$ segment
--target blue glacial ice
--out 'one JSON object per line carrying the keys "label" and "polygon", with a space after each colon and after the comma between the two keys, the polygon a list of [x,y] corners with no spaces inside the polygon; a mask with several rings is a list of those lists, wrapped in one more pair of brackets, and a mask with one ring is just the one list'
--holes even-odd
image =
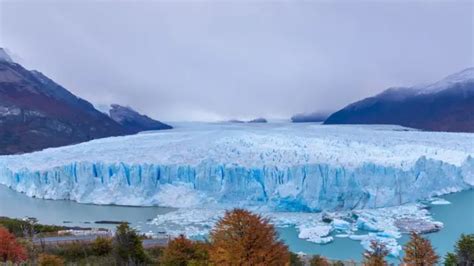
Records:
{"label": "blue glacial ice", "polygon": [[49,149],[22,155],[0,156],[0,183],[30,196],[49,199],[65,199],[85,203],[131,205],[158,205],[174,207],[187,207],[208,205],[233,207],[259,206],[276,211],[299,211],[346,210],[395,206],[443,194],[472,188],[474,184],[474,134],[469,134],[414,131],[395,126],[328,126],[309,124],[272,123],[266,124],[223,124],[183,123],[168,131],[149,132],[132,136],[107,138],[70,146]]}

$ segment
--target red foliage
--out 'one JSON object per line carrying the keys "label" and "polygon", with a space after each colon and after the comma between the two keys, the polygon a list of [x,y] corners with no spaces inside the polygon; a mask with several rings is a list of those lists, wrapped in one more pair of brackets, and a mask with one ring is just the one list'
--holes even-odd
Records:
{"label": "red foliage", "polygon": [[25,261],[27,258],[27,254],[25,248],[17,242],[15,236],[8,231],[7,229],[0,227],[0,261],[4,262],[8,261],[15,262]]}

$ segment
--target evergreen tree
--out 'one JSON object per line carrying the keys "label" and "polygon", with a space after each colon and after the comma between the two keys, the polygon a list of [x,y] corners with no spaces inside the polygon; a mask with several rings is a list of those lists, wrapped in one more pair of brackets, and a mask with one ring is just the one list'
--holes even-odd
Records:
{"label": "evergreen tree", "polygon": [[142,264],[148,261],[148,259],[142,245],[142,242],[138,234],[135,230],[131,228],[125,223],[118,225],[113,241],[114,247],[114,254],[116,259],[119,264],[131,264],[133,265],[138,264]]}
{"label": "evergreen tree", "polygon": [[439,259],[439,257],[435,252],[432,246],[430,241],[428,239],[424,238],[419,234],[415,232],[410,232],[410,241],[404,246],[405,256],[403,260],[407,265],[420,266],[429,266],[436,265]]}
{"label": "evergreen tree", "polygon": [[447,266],[457,266],[457,257],[454,253],[448,252],[445,257],[444,260],[444,265]]}
{"label": "evergreen tree", "polygon": [[474,234],[470,234],[468,235],[462,234],[459,240],[457,241],[455,249],[458,264],[463,265],[470,266],[474,265]]}

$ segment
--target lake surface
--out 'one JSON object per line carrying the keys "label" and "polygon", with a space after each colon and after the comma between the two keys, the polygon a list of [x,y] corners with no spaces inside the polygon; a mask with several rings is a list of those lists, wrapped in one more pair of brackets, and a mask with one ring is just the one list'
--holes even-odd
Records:
{"label": "lake surface", "polygon": [[[146,222],[158,216],[174,210],[170,208],[154,207],[136,207],[80,204],[71,201],[35,199],[14,191],[0,184],[0,216],[22,218],[26,216],[37,218],[41,223],[71,226],[91,227],[114,228],[116,225],[104,224],[95,224],[94,221],[127,221],[143,232],[150,232],[158,233],[163,230]],[[453,250],[453,246],[460,234],[474,233],[474,190],[442,196],[452,204],[447,205],[432,205],[431,212],[434,219],[444,223],[444,227],[440,232],[427,234],[441,258],[447,252]],[[297,232],[293,227],[279,228],[280,236],[289,246],[292,251],[310,254],[320,254],[329,258],[361,260],[363,249],[359,242],[346,238],[335,238],[335,242],[325,245],[320,245],[300,239],[299,240]],[[404,244],[408,239],[405,235],[399,242]]]}

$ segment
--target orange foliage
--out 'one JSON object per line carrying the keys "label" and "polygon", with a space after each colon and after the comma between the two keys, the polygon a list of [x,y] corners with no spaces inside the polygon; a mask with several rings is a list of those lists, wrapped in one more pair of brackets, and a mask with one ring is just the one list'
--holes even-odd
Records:
{"label": "orange foliage", "polygon": [[15,236],[6,229],[0,226],[0,261],[4,262],[9,261],[13,262],[17,262],[26,261],[27,257],[26,249],[21,245],[17,242]]}
{"label": "orange foliage", "polygon": [[269,220],[243,209],[236,209],[227,212],[223,218],[219,221],[211,232],[210,236],[211,240],[210,256],[210,260],[217,265],[288,265],[290,257],[287,246],[278,240],[278,236],[276,230],[269,222]]}
{"label": "orange foliage", "polygon": [[410,241],[404,246],[405,256],[403,260],[406,265],[421,266],[426,266],[437,265],[439,258],[436,254],[429,240],[414,232],[410,233]]}

